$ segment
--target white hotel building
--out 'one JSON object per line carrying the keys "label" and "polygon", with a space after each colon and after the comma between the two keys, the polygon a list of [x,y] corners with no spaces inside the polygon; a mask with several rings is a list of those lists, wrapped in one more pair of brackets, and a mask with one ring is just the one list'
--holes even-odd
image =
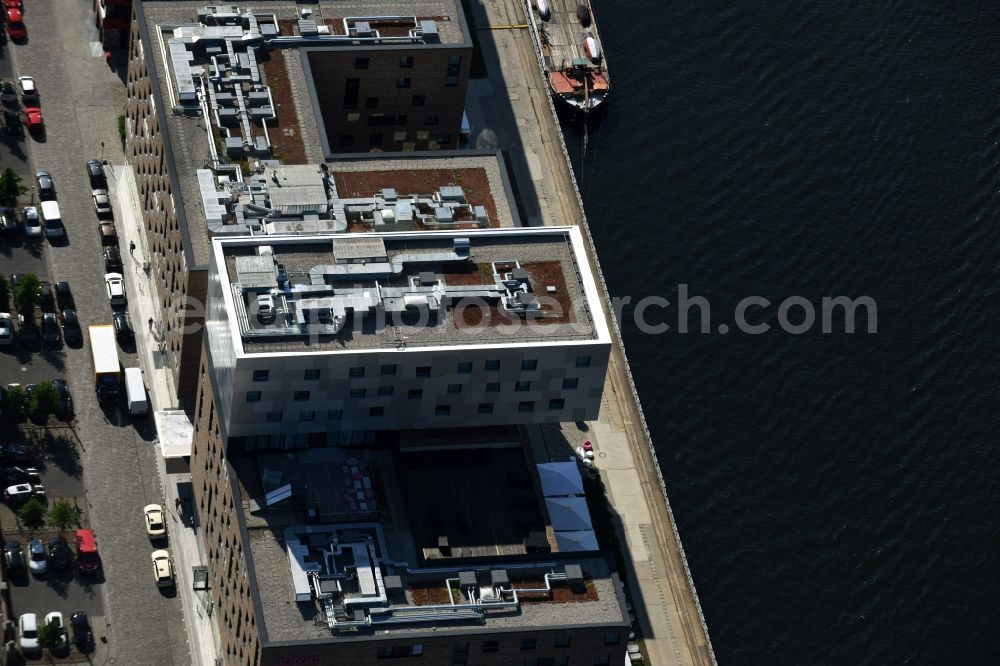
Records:
{"label": "white hotel building", "polygon": [[208,293],[206,351],[219,429],[224,441],[241,437],[244,451],[322,445],[347,432],[588,421],[597,417],[612,343],[578,227],[549,227],[487,230],[213,238]]}

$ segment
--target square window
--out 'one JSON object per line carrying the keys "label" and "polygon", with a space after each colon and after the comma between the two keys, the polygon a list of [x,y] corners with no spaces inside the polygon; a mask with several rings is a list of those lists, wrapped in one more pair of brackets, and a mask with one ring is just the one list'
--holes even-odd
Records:
{"label": "square window", "polygon": [[526,359],[528,360],[523,360],[521,365],[521,369],[531,371],[537,369],[537,359]]}
{"label": "square window", "polygon": [[467,653],[469,650],[469,645],[468,641],[463,643],[456,643],[454,647],[454,654],[460,654]]}
{"label": "square window", "polygon": [[570,390],[578,388],[578,378],[564,378],[562,381],[562,388],[565,390]]}
{"label": "square window", "polygon": [[439,124],[439,116],[436,114],[433,114],[425,116],[424,121],[424,125],[431,126]]}
{"label": "square window", "polygon": [[411,77],[397,77],[396,87],[400,89],[410,88],[411,84]]}
{"label": "square window", "polygon": [[520,643],[520,650],[532,650],[536,649],[537,643],[537,639],[530,638],[528,639],[522,639]]}
{"label": "square window", "polygon": [[353,144],[353,135],[344,135],[338,136],[338,147],[351,147]]}
{"label": "square window", "polygon": [[534,409],[534,401],[521,401],[518,405],[518,411],[522,413],[527,412],[532,412]]}
{"label": "square window", "polygon": [[365,376],[365,368],[362,366],[357,366],[349,369],[349,377],[356,378],[360,378]]}
{"label": "square window", "polygon": [[591,356],[586,355],[584,356],[577,356],[576,359],[576,364],[575,362],[576,367],[590,367],[591,363]]}
{"label": "square window", "polygon": [[482,645],[482,653],[494,653],[498,652],[499,646],[499,641],[495,640],[488,641],[484,641]]}
{"label": "square window", "polygon": [[431,374],[431,366],[421,366],[416,368],[416,377],[429,378]]}
{"label": "square window", "polygon": [[500,369],[500,362],[499,358],[494,360],[487,360],[485,363],[485,371],[496,371]]}
{"label": "square window", "polygon": [[557,656],[553,658],[552,662],[553,666],[569,666],[569,657],[565,655],[561,656]]}
{"label": "square window", "polygon": [[369,145],[373,147],[382,145],[383,139],[382,134],[373,134],[369,136]]}
{"label": "square window", "polygon": [[435,410],[435,416],[445,416],[450,415],[451,409],[451,405],[436,405]]}
{"label": "square window", "polygon": [[566,648],[570,647],[571,643],[572,635],[560,635],[555,638],[555,648]]}
{"label": "square window", "polygon": [[299,411],[299,422],[311,422],[315,420],[315,411]]}
{"label": "square window", "polygon": [[397,371],[397,364],[385,364],[380,367],[380,376],[392,376],[396,375]]}
{"label": "square window", "polygon": [[377,109],[379,106],[379,97],[367,97],[365,101],[365,109]]}
{"label": "square window", "polygon": [[310,391],[295,391],[293,395],[293,401],[308,401],[310,397]]}
{"label": "square window", "polygon": [[394,387],[390,385],[382,386],[378,387],[377,394],[381,396],[389,396],[393,395],[394,391]]}
{"label": "square window", "polygon": [[318,380],[320,377],[320,369],[308,369],[304,371],[304,380],[309,381],[314,380]]}
{"label": "square window", "polygon": [[620,640],[620,632],[606,632],[603,641],[605,645],[615,645],[619,644]]}
{"label": "square window", "polygon": [[411,105],[415,107],[421,107],[425,106],[426,99],[426,95],[412,95]]}
{"label": "square window", "polygon": [[449,384],[447,388],[447,394],[458,394],[462,392],[462,384]]}
{"label": "square window", "polygon": [[254,370],[253,373],[253,382],[263,382],[268,381],[269,377],[269,370]]}
{"label": "square window", "polygon": [[516,381],[515,384],[515,391],[520,392],[529,391],[531,386],[531,381]]}
{"label": "square window", "polygon": [[354,65],[355,69],[369,69],[369,57],[359,57],[355,59],[355,63]]}
{"label": "square window", "polygon": [[556,399],[550,399],[548,409],[551,411],[559,411],[564,409],[565,405],[565,400],[561,398]]}
{"label": "square window", "polygon": [[338,409],[336,410],[328,410],[327,415],[328,420],[341,420],[343,415],[343,411]]}
{"label": "square window", "polygon": [[399,68],[413,68],[414,64],[414,58],[411,56],[402,56],[399,61]]}
{"label": "square window", "polygon": [[500,386],[501,386],[499,382],[490,382],[485,385],[485,393],[500,393]]}
{"label": "square window", "polygon": [[261,398],[261,391],[250,391],[246,393],[246,402],[251,403],[260,402]]}
{"label": "square window", "polygon": [[280,422],[282,419],[282,411],[274,411],[272,412],[266,412],[266,422]]}
{"label": "square window", "polygon": [[406,140],[407,135],[407,131],[398,131],[393,133],[393,141],[398,142],[402,142]]}
{"label": "square window", "polygon": [[366,389],[362,388],[355,388],[350,390],[350,398],[364,398],[366,393]]}
{"label": "square window", "polygon": [[494,410],[494,403],[480,403],[478,406],[478,414],[492,414]]}
{"label": "square window", "polygon": [[460,374],[469,374],[472,372],[472,368],[473,364],[470,362],[463,362],[459,363],[458,362],[457,371]]}
{"label": "square window", "polygon": [[384,415],[384,407],[380,406],[376,406],[369,409],[369,417],[380,417]]}
{"label": "square window", "polygon": [[605,666],[610,664],[610,655],[597,655],[594,659],[594,666]]}
{"label": "square window", "polygon": [[421,399],[423,393],[422,389],[410,389],[408,393],[408,399]]}

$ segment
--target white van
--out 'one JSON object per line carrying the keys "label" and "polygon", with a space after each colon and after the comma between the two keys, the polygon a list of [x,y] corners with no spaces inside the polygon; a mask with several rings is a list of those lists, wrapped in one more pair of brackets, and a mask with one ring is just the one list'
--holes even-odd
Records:
{"label": "white van", "polygon": [[57,202],[53,200],[41,201],[40,207],[46,236],[51,237],[60,237],[64,235],[64,227],[61,218],[60,210]]}
{"label": "white van", "polygon": [[142,369],[135,367],[125,369],[125,379],[126,395],[129,413],[134,416],[143,415],[148,413],[149,407],[142,375]]}

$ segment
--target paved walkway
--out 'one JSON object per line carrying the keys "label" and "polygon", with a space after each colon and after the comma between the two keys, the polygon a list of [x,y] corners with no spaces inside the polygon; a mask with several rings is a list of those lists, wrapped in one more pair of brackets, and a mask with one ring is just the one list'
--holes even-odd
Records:
{"label": "paved walkway", "polygon": [[[130,303],[130,309],[136,331],[137,355],[142,369],[153,411],[176,409],[176,393],[171,370],[162,361],[162,324],[154,280],[155,270],[154,259],[149,252],[145,234],[141,232],[142,219],[139,196],[136,189],[133,170],[129,165],[119,164],[107,167],[110,194],[114,203]],[[192,567],[207,563],[195,516],[193,494],[190,489],[190,474],[167,473],[165,457],[156,455],[158,473],[163,482],[164,507],[170,516],[168,536],[174,563],[178,594],[184,611],[185,627],[193,665],[211,666],[220,652],[217,624],[194,591]],[[132,242],[136,246],[129,252]]]}
{"label": "paved walkway", "polygon": [[[594,444],[611,503],[620,522],[631,561],[629,589],[641,628],[647,655],[651,664],[710,664],[714,662],[684,558],[633,390],[621,344],[613,350],[600,416],[583,430],[570,423],[557,430],[533,429],[536,456],[543,460],[564,460],[587,438]],[[469,102],[474,147],[497,147],[508,151],[529,224],[586,224],[558,124],[553,115],[545,83],[539,68],[531,33],[527,30],[479,30],[479,37],[490,77],[488,81],[475,81],[470,85]],[[476,25],[523,25],[526,21],[522,0],[494,0],[472,4]],[[597,266],[596,254],[588,242],[591,264]],[[613,316],[605,302],[605,314],[611,322]],[[509,107],[499,100],[510,99]]]}

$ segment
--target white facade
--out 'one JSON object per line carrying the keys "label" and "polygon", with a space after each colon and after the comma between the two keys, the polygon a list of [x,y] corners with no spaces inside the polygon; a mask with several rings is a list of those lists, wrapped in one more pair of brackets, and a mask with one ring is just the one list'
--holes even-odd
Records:
{"label": "white facade", "polygon": [[390,430],[509,424],[554,423],[597,418],[611,348],[611,339],[577,227],[547,228],[465,232],[416,232],[412,234],[378,234],[387,239],[424,238],[430,233],[471,239],[474,253],[477,238],[491,237],[493,244],[507,235],[513,240],[564,238],[573,256],[573,265],[565,268],[577,274],[589,313],[588,334],[565,338],[546,336],[532,338],[530,342],[476,343],[476,337],[463,344],[386,347],[342,347],[291,345],[295,351],[262,353],[245,348],[234,312],[238,311],[224,263],[226,247],[268,244],[279,252],[283,243],[305,243],[309,238],[214,239],[206,325],[208,356],[216,392],[216,406],[222,430],[227,437],[299,437],[333,431]]}

